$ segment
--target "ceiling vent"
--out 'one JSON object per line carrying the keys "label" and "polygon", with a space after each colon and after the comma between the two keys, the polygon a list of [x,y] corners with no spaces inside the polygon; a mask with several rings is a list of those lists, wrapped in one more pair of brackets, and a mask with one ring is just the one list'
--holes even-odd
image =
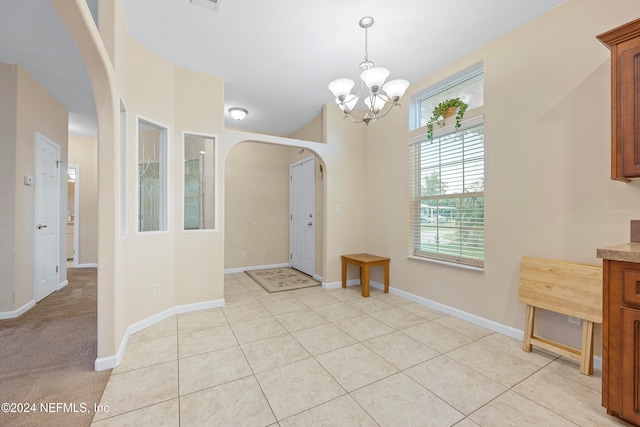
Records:
{"label": "ceiling vent", "polygon": [[223,0],[190,0],[192,4],[200,6],[213,11],[218,12],[221,6],[221,4]]}

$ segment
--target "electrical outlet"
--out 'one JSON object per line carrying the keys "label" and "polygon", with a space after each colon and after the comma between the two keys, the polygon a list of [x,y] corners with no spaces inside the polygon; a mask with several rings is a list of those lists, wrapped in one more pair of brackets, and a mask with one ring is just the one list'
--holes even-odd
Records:
{"label": "electrical outlet", "polygon": [[242,251],[241,254],[242,258],[246,258],[247,254],[246,251]]}
{"label": "electrical outlet", "polygon": [[579,318],[571,316],[568,316],[568,322],[576,325],[580,325],[582,324],[582,320]]}
{"label": "electrical outlet", "polygon": [[153,294],[155,297],[159,296],[159,289],[160,285],[158,284],[154,284],[153,287]]}

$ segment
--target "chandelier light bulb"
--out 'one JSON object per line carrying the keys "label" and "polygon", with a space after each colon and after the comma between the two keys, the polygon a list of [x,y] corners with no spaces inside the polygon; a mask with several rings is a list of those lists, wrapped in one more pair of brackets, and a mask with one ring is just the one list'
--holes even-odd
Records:
{"label": "chandelier light bulb", "polygon": [[378,88],[382,86],[389,75],[390,74],[389,70],[383,67],[374,67],[369,69],[365,70],[361,73],[361,78],[367,86],[373,92],[377,92]]}
{"label": "chandelier light bulb", "polygon": [[388,97],[396,102],[405,92],[409,85],[409,81],[401,79],[396,79],[388,82],[383,85],[382,89],[386,93]]}
{"label": "chandelier light bulb", "polygon": [[336,98],[345,97],[350,94],[351,90],[355,84],[353,80],[346,78],[341,78],[333,81],[329,83],[328,88],[333,94]]}

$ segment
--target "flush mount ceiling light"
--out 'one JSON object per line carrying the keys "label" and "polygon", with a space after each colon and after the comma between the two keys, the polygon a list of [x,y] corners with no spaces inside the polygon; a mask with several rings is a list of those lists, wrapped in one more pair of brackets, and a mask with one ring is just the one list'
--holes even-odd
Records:
{"label": "flush mount ceiling light", "polygon": [[237,107],[233,107],[228,110],[232,117],[237,120],[239,121],[244,119],[248,113],[249,112],[245,109]]}
{"label": "flush mount ceiling light", "polygon": [[[367,30],[373,25],[374,21],[373,17],[365,16],[359,22],[359,26],[365,30],[365,52],[364,61],[359,64],[361,82],[360,89],[356,94],[350,93],[355,84],[353,80],[346,78],[337,79],[329,83],[328,87],[335,97],[335,101],[345,114],[344,119],[348,117],[354,122],[358,123],[363,122],[367,125],[372,122],[387,115],[393,107],[399,106],[398,100],[404,94],[410,83],[406,80],[398,79],[385,82],[390,73],[388,69],[381,67],[375,67],[373,62],[368,60],[368,45]],[[363,91],[365,84],[369,92],[364,98],[365,110],[363,115],[353,111]]]}
{"label": "flush mount ceiling light", "polygon": [[205,8],[213,11],[218,12],[220,8],[222,1],[223,0],[191,0],[191,3]]}

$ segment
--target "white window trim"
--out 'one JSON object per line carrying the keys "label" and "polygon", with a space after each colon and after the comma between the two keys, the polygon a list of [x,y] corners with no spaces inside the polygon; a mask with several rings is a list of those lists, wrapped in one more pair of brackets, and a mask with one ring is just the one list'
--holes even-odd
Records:
{"label": "white window trim", "polygon": [[420,120],[420,110],[419,106],[421,101],[437,94],[478,75],[484,73],[484,67],[483,62],[479,62],[468,67],[443,80],[442,80],[411,96],[409,130],[413,130],[426,127],[426,125],[421,127],[419,126]]}
{"label": "white window trim", "polygon": [[[445,136],[463,131],[470,128],[478,126],[484,123],[484,114],[481,113],[462,120],[459,128],[455,128],[455,123],[446,126],[440,127],[435,126],[433,132],[433,139],[436,139]],[[408,140],[408,145],[413,145],[425,141],[427,138],[426,134],[423,132],[418,135],[413,137]],[[472,112],[480,109],[468,110]]]}
{"label": "white window trim", "polygon": [[410,255],[406,257],[413,260],[422,261],[445,265],[453,267],[465,269],[475,271],[484,272],[484,267],[473,266],[471,265],[446,261],[434,258],[417,256],[415,255]]}
{"label": "white window trim", "polygon": [[[219,231],[218,225],[219,217],[219,196],[218,185],[219,181],[218,154],[218,150],[219,142],[217,134],[210,134],[199,132],[186,131],[184,129],[181,133],[181,182],[180,225],[181,233],[187,234],[198,233],[210,233]],[[184,230],[184,178],[185,168],[184,164],[185,156],[185,136],[187,135],[213,139],[214,143],[214,225],[213,229]]]}
{"label": "white window trim", "polygon": [[[147,236],[169,234],[171,229],[172,219],[169,207],[172,206],[171,192],[169,190],[169,184],[171,181],[171,173],[169,165],[171,164],[170,147],[171,134],[169,126],[163,124],[155,120],[150,119],[142,115],[136,114],[135,127],[135,168],[136,172],[135,183],[135,203],[136,207],[135,226],[135,236]],[[139,231],[139,222],[140,212],[138,172],[139,158],[139,124],[140,120],[144,121],[164,129],[166,133],[165,138],[165,167],[166,173],[164,186],[165,196],[164,216],[165,218],[165,229],[156,231]]]}

